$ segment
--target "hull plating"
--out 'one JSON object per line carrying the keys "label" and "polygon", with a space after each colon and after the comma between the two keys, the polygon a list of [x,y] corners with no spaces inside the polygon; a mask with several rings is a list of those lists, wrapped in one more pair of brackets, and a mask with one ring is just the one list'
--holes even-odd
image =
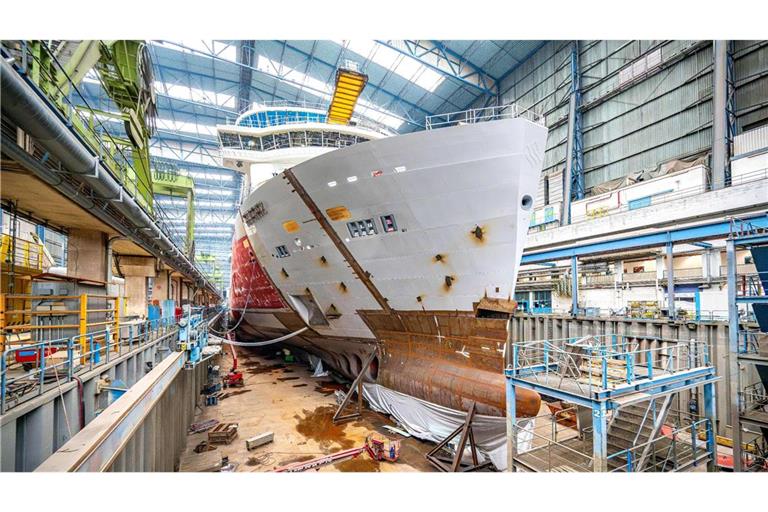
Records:
{"label": "hull plating", "polygon": [[[350,379],[358,374],[368,352],[378,349],[378,357],[366,372],[367,377],[395,390],[456,409],[466,409],[470,400],[478,403],[480,413],[502,415],[504,410],[503,347],[506,336],[504,318],[482,318],[508,314],[543,155],[547,130],[519,118],[422,132],[364,143],[316,157],[260,185],[245,199],[234,245],[232,301],[234,315],[243,314],[241,336],[261,339],[310,326],[310,330],[287,343],[319,356]],[[521,393],[517,398],[519,416],[536,415],[540,402],[536,393]]]}

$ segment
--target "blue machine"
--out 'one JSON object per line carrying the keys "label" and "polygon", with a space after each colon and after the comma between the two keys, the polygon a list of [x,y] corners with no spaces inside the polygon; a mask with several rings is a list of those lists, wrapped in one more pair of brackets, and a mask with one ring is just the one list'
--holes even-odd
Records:
{"label": "blue machine", "polygon": [[179,349],[187,352],[187,366],[191,367],[197,364],[202,358],[202,349],[208,344],[208,332],[202,312],[194,314],[192,308],[188,305],[184,305],[182,317],[179,322]]}

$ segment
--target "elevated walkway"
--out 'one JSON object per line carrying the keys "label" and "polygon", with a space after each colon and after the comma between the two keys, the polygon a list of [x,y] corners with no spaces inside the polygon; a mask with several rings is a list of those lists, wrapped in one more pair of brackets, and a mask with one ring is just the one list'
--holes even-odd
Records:
{"label": "elevated walkway", "polygon": [[[739,471],[765,467],[764,462],[768,456],[768,378],[768,290],[768,227],[750,220],[733,219],[730,238],[727,243],[730,340],[731,357],[730,372],[737,377],[732,378],[730,384],[733,407],[731,414],[732,424],[736,427],[733,434],[734,456],[734,470]],[[740,274],[735,255],[736,249],[745,249],[749,251],[755,266],[754,272]],[[739,328],[739,305],[751,307],[755,315],[758,327],[752,330]],[[743,438],[756,434],[761,443],[744,443]]]}
{"label": "elevated walkway", "polygon": [[[636,336],[606,335],[517,343],[512,346],[511,362],[506,368],[508,415],[512,415],[510,453],[511,465],[525,471],[548,471],[555,467],[563,471],[681,471],[705,464],[713,470],[715,461],[715,383],[717,379],[706,342],[657,339],[651,344],[643,343]],[[534,434],[533,450],[516,454],[517,436],[521,434],[514,415],[514,393],[517,386],[538,391],[545,400],[557,400],[575,409],[578,420],[564,431],[562,417],[553,419],[551,435]],[[668,424],[667,417],[674,399],[679,393],[702,387],[704,398],[704,416]],[[697,441],[699,435],[704,435],[705,443]]]}

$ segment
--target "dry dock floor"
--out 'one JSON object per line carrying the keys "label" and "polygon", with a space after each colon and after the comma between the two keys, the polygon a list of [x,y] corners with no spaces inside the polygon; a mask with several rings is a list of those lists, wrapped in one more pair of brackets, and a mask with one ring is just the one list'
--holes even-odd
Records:
{"label": "dry dock floor", "polygon": [[[376,432],[389,438],[401,440],[401,456],[396,463],[373,461],[367,454],[319,468],[322,472],[344,472],[435,471],[423,457],[434,445],[420,441],[412,437],[406,438],[383,429],[383,425],[396,425],[386,416],[366,409],[360,418],[335,426],[331,419],[337,407],[333,391],[339,387],[330,377],[313,378],[309,369],[302,363],[284,363],[277,357],[238,350],[238,365],[244,375],[245,387],[226,388],[218,405],[197,407],[194,421],[199,422],[211,419],[239,424],[238,435],[229,445],[217,444],[215,450],[198,454],[194,452],[194,447],[207,438],[207,433],[189,434],[185,450],[181,457],[179,470],[183,472],[208,470],[226,456],[236,467],[235,472],[264,472],[294,462],[307,460],[341,450],[363,445],[368,434]],[[268,431],[274,432],[274,441],[250,451],[246,448],[246,439]],[[231,368],[232,358],[225,346],[225,355],[219,360],[222,374]]]}

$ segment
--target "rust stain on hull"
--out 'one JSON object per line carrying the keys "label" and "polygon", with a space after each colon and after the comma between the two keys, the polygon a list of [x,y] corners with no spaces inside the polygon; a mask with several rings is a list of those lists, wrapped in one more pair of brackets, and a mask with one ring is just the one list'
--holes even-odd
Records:
{"label": "rust stain on hull", "polygon": [[[503,350],[506,339],[506,320],[502,318],[477,318],[473,312],[427,311],[396,311],[392,315],[380,310],[357,311],[379,341],[328,337],[314,333],[293,338],[285,343],[323,358],[324,364],[351,379],[355,378],[360,370],[360,366],[372,349],[378,349],[378,357],[364,375],[367,381],[376,382],[393,390],[456,410],[466,410],[472,400],[476,402],[478,413],[493,416],[504,416],[506,407]],[[518,389],[516,399],[518,417],[529,417],[537,415],[541,404],[540,396],[536,392]],[[298,329],[301,320],[280,317],[287,328]],[[321,390],[331,395],[336,387],[324,382]]]}
{"label": "rust stain on hull", "polygon": [[[394,322],[389,316],[375,311],[361,312],[381,342],[381,357],[378,383],[400,392],[457,410],[466,410],[472,401],[476,402],[479,414],[504,416],[506,405],[502,350],[506,339],[506,320],[493,318],[477,318],[468,313],[454,312],[398,312],[398,322]],[[541,397],[534,391],[518,389],[516,395],[517,416],[528,417],[537,415],[541,404]]]}

